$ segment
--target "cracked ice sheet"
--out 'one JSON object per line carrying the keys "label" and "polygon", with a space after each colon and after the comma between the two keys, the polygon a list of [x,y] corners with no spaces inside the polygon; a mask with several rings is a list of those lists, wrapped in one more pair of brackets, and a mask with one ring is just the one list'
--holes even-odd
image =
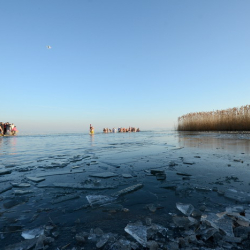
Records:
{"label": "cracked ice sheet", "polygon": [[201,220],[202,221],[206,222],[216,229],[219,229],[223,231],[227,236],[231,236],[234,237],[233,227],[233,223],[232,219],[225,215],[226,216],[219,217],[215,214],[210,214],[206,215],[202,215]]}

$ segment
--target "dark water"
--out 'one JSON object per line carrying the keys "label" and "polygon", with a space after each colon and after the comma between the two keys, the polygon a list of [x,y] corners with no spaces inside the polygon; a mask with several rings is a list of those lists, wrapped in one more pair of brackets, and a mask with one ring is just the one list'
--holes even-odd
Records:
{"label": "dark water", "polygon": [[[79,232],[88,231],[92,228],[100,227],[103,231],[126,235],[124,229],[127,224],[139,220],[144,221],[147,216],[155,222],[170,228],[172,224],[172,214],[177,212],[175,202],[190,203],[197,207],[204,205],[211,211],[215,212],[222,211],[228,205],[237,204],[237,201],[225,197],[220,193],[230,189],[245,192],[249,192],[250,174],[250,140],[248,135],[233,135],[213,133],[179,133],[171,131],[147,131],[138,133],[96,134],[92,136],[84,134],[19,135],[21,136],[0,138],[0,171],[9,169],[10,173],[0,175],[0,225],[1,245],[5,246],[22,241],[22,231],[52,224],[60,234],[50,249],[62,248],[70,242],[72,248],[76,243],[74,236]],[[89,206],[86,196],[91,195],[104,195],[109,197],[116,192],[136,184],[143,184],[142,188],[118,197],[113,203],[93,207]],[[55,183],[88,185],[89,189],[55,187]],[[92,177],[92,174],[112,172],[117,175],[109,178]],[[150,174],[152,169],[158,169],[164,171],[166,175],[166,179]],[[15,187],[7,188],[13,183],[29,183],[30,187]],[[37,183],[27,179],[27,177],[42,177],[46,180]],[[15,194],[15,190],[31,191],[26,194]],[[122,174],[129,174],[131,178],[125,178]],[[86,245],[86,249],[92,249],[90,246]],[[180,174],[190,174],[188,177]]]}

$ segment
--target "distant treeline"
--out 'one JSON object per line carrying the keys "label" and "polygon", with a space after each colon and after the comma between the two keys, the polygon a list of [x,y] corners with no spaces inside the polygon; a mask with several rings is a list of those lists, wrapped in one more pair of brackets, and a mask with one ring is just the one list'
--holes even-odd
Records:
{"label": "distant treeline", "polygon": [[178,118],[178,126],[177,130],[180,131],[250,131],[250,105],[246,105],[239,108],[232,108],[224,110],[219,110],[208,112],[203,112],[189,113]]}

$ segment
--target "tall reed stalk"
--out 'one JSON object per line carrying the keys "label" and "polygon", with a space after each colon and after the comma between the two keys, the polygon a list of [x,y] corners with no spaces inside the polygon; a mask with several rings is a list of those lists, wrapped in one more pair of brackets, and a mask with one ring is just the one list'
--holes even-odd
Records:
{"label": "tall reed stalk", "polygon": [[208,112],[203,112],[189,113],[178,118],[178,126],[177,130],[180,131],[250,131],[250,105],[246,105],[239,108],[232,108],[224,110],[219,110]]}

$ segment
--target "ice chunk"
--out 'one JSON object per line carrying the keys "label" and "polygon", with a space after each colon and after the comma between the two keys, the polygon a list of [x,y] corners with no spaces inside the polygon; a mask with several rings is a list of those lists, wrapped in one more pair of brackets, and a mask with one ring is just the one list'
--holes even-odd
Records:
{"label": "ice chunk", "polygon": [[219,217],[215,214],[209,214],[207,215],[202,215],[201,220],[207,223],[216,229],[219,229],[223,231],[226,235],[230,236],[234,236],[233,229],[233,224],[232,219],[225,215],[221,217]]}
{"label": "ice chunk", "polygon": [[134,177],[130,174],[122,174],[122,177],[125,178],[131,178]]}
{"label": "ice chunk", "polygon": [[96,244],[97,249],[98,248],[102,248],[108,241],[110,237],[109,234],[104,234]]}
{"label": "ice chunk", "polygon": [[202,232],[202,238],[205,240],[207,240],[211,237],[217,232],[218,232],[218,229],[213,228],[209,228],[205,230]]}
{"label": "ice chunk", "polygon": [[113,194],[112,196],[119,196],[124,195],[131,192],[135,191],[143,187],[143,184],[137,184],[132,186],[131,186],[121,190]]}
{"label": "ice chunk", "polygon": [[10,184],[14,187],[21,187],[21,188],[25,187],[29,187],[32,186],[28,183],[12,183]]}
{"label": "ice chunk", "polygon": [[0,175],[10,174],[12,171],[10,170],[0,170]]}
{"label": "ice chunk", "polygon": [[28,194],[34,192],[30,190],[14,190],[14,194],[17,195]]}
{"label": "ice chunk", "polygon": [[243,203],[250,202],[250,194],[245,192],[241,192],[234,189],[228,189],[224,194],[225,197],[229,199],[235,200],[235,201]]}
{"label": "ice chunk", "polygon": [[167,233],[168,229],[160,225],[152,223],[148,228],[147,231],[147,237],[150,238],[154,235],[158,233],[165,237]]}
{"label": "ice chunk", "polygon": [[197,224],[198,222],[197,220],[191,217],[184,217],[174,216],[173,218],[173,222],[179,227],[187,228],[187,227]]}
{"label": "ice chunk", "polygon": [[152,172],[150,173],[154,175],[159,174],[163,174],[166,172],[164,170],[158,169],[153,169],[149,172]]}
{"label": "ice chunk", "polygon": [[86,197],[88,201],[91,206],[98,206],[106,204],[111,203],[115,200],[116,200],[116,198],[102,195],[90,195],[86,196]]}
{"label": "ice chunk", "polygon": [[101,173],[98,173],[90,175],[92,177],[107,178],[118,176],[118,175],[112,172],[105,172]]}
{"label": "ice chunk", "polygon": [[32,181],[35,182],[40,182],[44,180],[45,180],[45,178],[33,177],[26,177],[27,179]]}
{"label": "ice chunk", "polygon": [[36,229],[27,230],[23,231],[21,235],[24,239],[33,239],[40,236],[40,235],[44,234],[44,229],[42,228],[34,228]]}
{"label": "ice chunk", "polygon": [[181,211],[184,215],[190,216],[192,213],[194,209],[193,205],[189,204],[177,203],[176,204],[177,209]]}
{"label": "ice chunk", "polygon": [[141,221],[139,221],[135,223],[130,223],[125,227],[125,231],[129,234],[139,243],[144,247],[146,247],[147,241],[147,227],[143,225]]}

